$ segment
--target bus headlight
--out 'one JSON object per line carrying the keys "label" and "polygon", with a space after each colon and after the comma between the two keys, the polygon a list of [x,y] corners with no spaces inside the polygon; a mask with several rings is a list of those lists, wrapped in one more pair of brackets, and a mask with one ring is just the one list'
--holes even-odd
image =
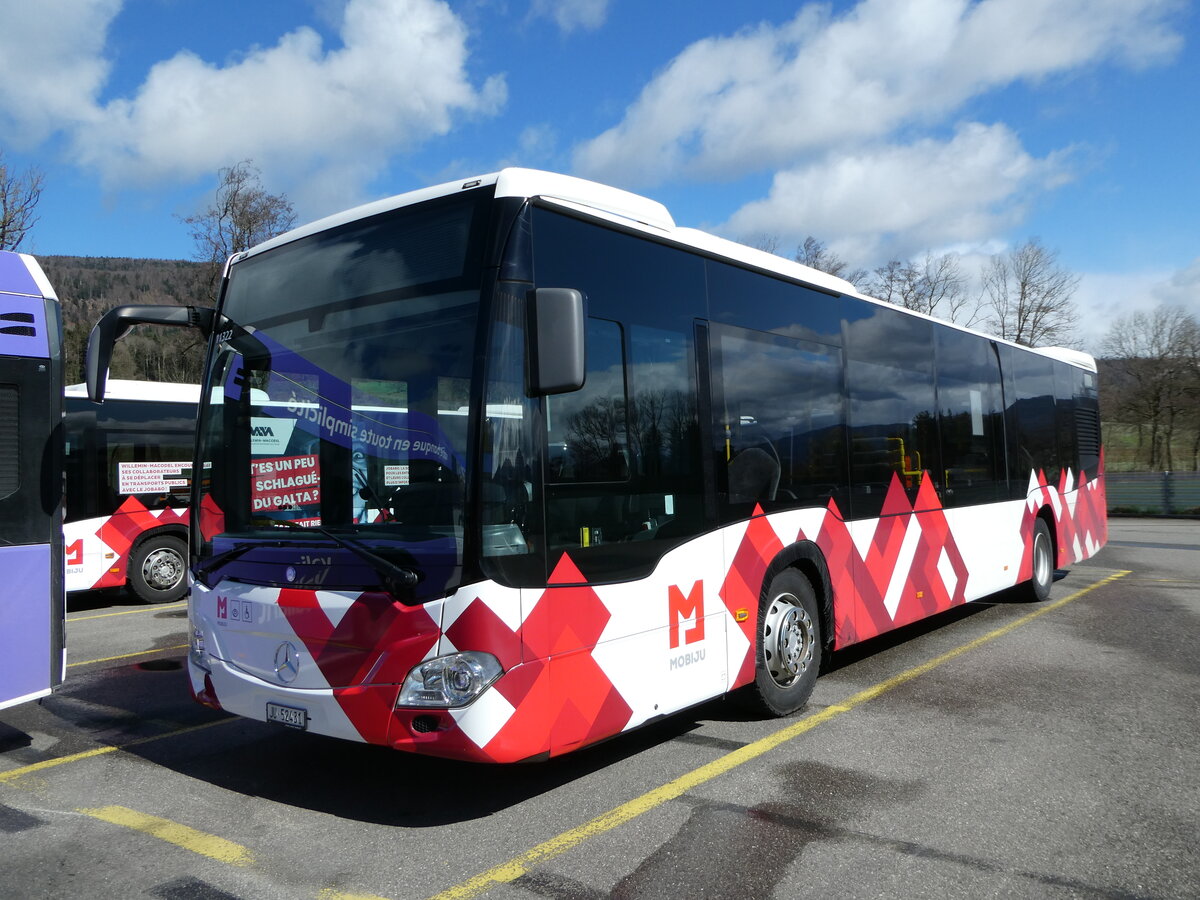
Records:
{"label": "bus headlight", "polygon": [[211,668],[207,661],[207,656],[203,630],[198,626],[193,626],[191,635],[189,652],[190,660],[193,664],[207,672],[211,672]]}
{"label": "bus headlight", "polygon": [[396,707],[454,708],[467,705],[475,699],[504,673],[499,661],[493,655],[483,652],[462,652],[425,661],[413,668],[407,676],[397,699]]}

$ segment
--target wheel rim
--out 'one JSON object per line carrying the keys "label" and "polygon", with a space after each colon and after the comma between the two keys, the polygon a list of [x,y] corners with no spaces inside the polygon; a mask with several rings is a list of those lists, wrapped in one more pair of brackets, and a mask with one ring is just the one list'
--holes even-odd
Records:
{"label": "wheel rim", "polygon": [[183,578],[184,566],[182,557],[176,552],[168,548],[160,548],[152,552],[147,556],[142,565],[142,575],[145,583],[155,590],[164,591],[169,590],[177,586]]}
{"label": "wheel rim", "polygon": [[768,671],[775,683],[782,687],[789,686],[805,673],[812,663],[814,631],[813,620],[796,595],[784,592],[772,600],[764,617],[763,636],[764,660]]}
{"label": "wheel rim", "polygon": [[1035,535],[1033,551],[1034,577],[1038,585],[1047,586],[1051,579],[1051,565],[1049,539],[1044,531],[1039,530]]}

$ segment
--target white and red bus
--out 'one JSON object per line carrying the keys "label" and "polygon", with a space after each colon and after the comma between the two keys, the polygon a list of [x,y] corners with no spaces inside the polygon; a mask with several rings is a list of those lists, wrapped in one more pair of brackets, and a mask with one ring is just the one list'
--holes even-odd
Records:
{"label": "white and red bus", "polygon": [[1055,568],[1092,556],[1107,539],[1095,363],[1076,351],[1030,350],[860,296],[846,281],[676,224],[661,204],[567,176],[513,169],[378,202],[295,230],[231,259],[217,310],[131,308],[110,313],[93,331],[88,383],[100,394],[112,340],[134,321],[199,326],[211,336],[200,414],[192,525],[189,677],[197,700],[246,717],[407,751],[502,763],[562,754],[734,690],[774,715],[803,707],[825,656],[833,651],[1015,585],[1035,599],[1048,596]]}
{"label": "white and red bus", "polygon": [[200,394],[199,385],[117,380],[109,380],[106,403],[100,404],[89,401],[84,384],[65,388],[66,478],[66,505],[64,525],[66,588],[68,592],[125,587],[146,603],[177,601],[186,593],[187,522],[197,406]]}

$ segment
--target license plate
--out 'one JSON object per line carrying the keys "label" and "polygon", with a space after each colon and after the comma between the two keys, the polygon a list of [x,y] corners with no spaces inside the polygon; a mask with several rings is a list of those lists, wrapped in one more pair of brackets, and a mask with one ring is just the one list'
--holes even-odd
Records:
{"label": "license plate", "polygon": [[306,730],[308,721],[308,715],[305,709],[280,705],[269,701],[266,705],[267,720],[293,728]]}

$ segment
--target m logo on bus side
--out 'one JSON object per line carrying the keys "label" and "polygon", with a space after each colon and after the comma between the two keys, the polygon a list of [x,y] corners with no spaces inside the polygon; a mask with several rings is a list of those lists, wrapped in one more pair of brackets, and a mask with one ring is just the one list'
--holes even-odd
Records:
{"label": "m logo on bus side", "polygon": [[218,624],[222,625],[232,622],[252,625],[254,617],[253,605],[251,601],[227,597],[223,595],[217,595],[216,602],[216,618]]}
{"label": "m logo on bus side", "polygon": [[674,649],[680,646],[680,637],[681,623],[688,619],[695,619],[695,624],[684,632],[682,636],[685,645],[704,641],[703,592],[703,581],[696,581],[685,598],[680,588],[673,585],[668,589],[669,639],[670,648]]}

